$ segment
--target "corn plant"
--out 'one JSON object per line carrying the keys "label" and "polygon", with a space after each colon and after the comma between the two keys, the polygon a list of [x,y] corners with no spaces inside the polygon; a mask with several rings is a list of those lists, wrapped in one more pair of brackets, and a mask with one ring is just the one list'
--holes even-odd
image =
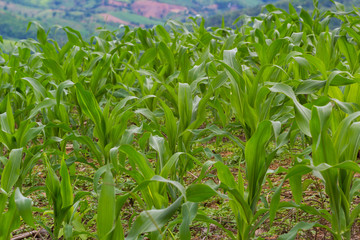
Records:
{"label": "corn plant", "polygon": [[[77,96],[81,111],[89,117],[95,125],[94,130],[94,136],[98,138],[97,149],[89,139],[85,139],[85,143],[89,144],[97,159],[100,165],[103,165],[103,158],[107,164],[109,161],[109,153],[111,148],[120,145],[120,143],[126,144],[127,142],[121,138],[126,129],[126,123],[134,114],[131,110],[134,104],[129,106],[125,106],[127,102],[137,97],[129,97],[118,103],[114,108],[110,110],[110,101],[106,105],[102,111],[94,96],[91,92],[85,90],[79,82],[77,85]],[[146,96],[145,99],[151,97],[153,96]]]}
{"label": "corn plant", "polygon": [[[277,149],[269,153],[267,151],[267,147],[271,140],[275,135],[275,140],[279,133],[281,126],[279,122],[262,121],[253,135],[246,144],[245,149],[246,174],[243,180],[242,174],[239,169],[239,177],[237,183],[229,169],[223,162],[217,162],[214,164],[217,171],[217,175],[221,183],[219,186],[228,192],[229,204],[235,217],[237,225],[237,239],[248,239],[254,236],[256,230],[269,216],[267,207],[258,209],[258,203],[260,198],[262,187],[266,178],[267,171],[276,153]],[[246,179],[247,186],[246,188],[244,179]],[[281,144],[276,147],[281,147]]]}
{"label": "corn plant", "polygon": [[[312,118],[310,122],[310,128],[314,141],[312,146],[313,158],[313,162],[314,166],[325,163],[331,166],[341,165],[340,167],[321,171],[326,191],[329,196],[331,212],[332,214],[331,221],[333,234],[336,239],[351,239],[351,227],[359,213],[359,207],[355,207],[352,213],[350,210],[350,204],[352,200],[355,189],[353,189],[354,171],[358,171],[358,165],[353,163],[357,157],[357,153],[360,147],[359,138],[359,126],[358,122],[353,122],[360,114],[354,113],[346,118],[339,124],[338,128],[331,138],[327,132],[329,122],[331,115],[331,104],[326,106],[313,108],[312,113]],[[346,161],[349,167],[346,167]]]}
{"label": "corn plant", "polygon": [[78,226],[74,226],[73,221],[75,219],[77,208],[80,202],[81,198],[90,194],[86,192],[78,192],[74,195],[74,190],[72,185],[68,168],[64,159],[61,161],[60,172],[59,170],[61,179],[60,181],[55,172],[49,162],[47,158],[45,158],[47,170],[48,171],[46,179],[46,194],[50,204],[52,206],[52,210],[49,210],[48,214],[51,214],[54,220],[53,231],[48,233],[54,238],[58,238],[62,236],[66,239],[73,239],[76,233],[73,229],[77,230],[78,233],[82,228]]}
{"label": "corn plant", "polygon": [[[10,48],[0,50],[0,239],[10,239],[13,231],[26,224],[33,228],[43,226],[53,239],[137,239],[145,237],[151,239],[190,239],[194,237],[192,226],[199,222],[222,229],[231,239],[261,238],[256,230],[264,225],[271,227],[279,210],[292,208],[325,220],[328,225],[317,222],[294,221],[291,230],[278,239],[294,239],[298,231],[320,227],[331,233],[335,239],[351,239],[351,228],[357,220],[360,207],[354,200],[359,191],[357,154],[359,149],[359,66],[360,47],[359,8],[348,10],[344,5],[334,2],[334,9],[322,11],[321,3],[314,1],[314,10],[297,9],[290,3],[287,11],[271,4],[264,6],[259,16],[239,16],[236,27],[206,27],[205,18],[191,17],[187,23],[169,19],[165,25],[147,29],[124,26],[115,31],[102,28],[88,40],[83,38],[79,32],[69,27],[53,27],[47,30],[35,21],[28,25],[37,27],[37,38],[18,41]],[[323,209],[318,209],[303,199],[307,184],[302,184],[302,177],[310,173],[319,179],[325,190]],[[221,210],[231,212],[235,220],[236,236],[205,210],[198,210],[215,196],[221,200]],[[30,199],[37,190],[45,190],[47,201],[46,207],[32,208]],[[240,152],[240,160],[232,160],[218,151],[225,144]],[[294,201],[280,201],[281,192],[288,180]],[[270,179],[268,173],[287,173],[276,187]],[[32,212],[42,212],[53,218],[53,225],[48,225],[38,213],[35,222],[32,218]],[[291,158],[291,166],[282,166],[281,156],[288,153]],[[279,155],[280,168],[271,171],[273,160]],[[264,187],[268,183],[271,202],[264,197]],[[234,176],[230,162],[238,164],[238,174]],[[40,183],[43,168],[47,174],[44,186]],[[80,191],[82,181],[86,183],[87,191]],[[57,40],[56,31],[62,36]]]}
{"label": "corn plant", "polygon": [[9,157],[4,165],[5,166],[1,174],[0,203],[0,219],[2,223],[0,229],[0,239],[10,239],[12,231],[20,227],[20,215],[26,223],[31,227],[35,228],[34,221],[32,215],[32,200],[23,196],[19,189],[20,188],[13,189],[20,176],[21,171],[20,171],[22,159],[23,152],[21,148],[11,150]]}
{"label": "corn plant", "polygon": [[[323,225],[318,225],[329,230],[335,239],[351,239],[351,229],[359,214],[359,205],[356,205],[352,211],[350,207],[355,194],[358,190],[357,180],[354,178],[354,174],[360,170],[359,166],[356,162],[357,154],[360,147],[359,138],[359,124],[355,121],[359,116],[359,111],[351,114],[340,122],[333,131],[329,131],[332,116],[332,107],[330,103],[324,106],[313,106],[310,123],[311,134],[313,138],[312,149],[312,161],[307,165],[301,164],[291,169],[286,177],[290,179],[299,176],[301,181],[301,175],[305,174],[312,171],[324,182],[325,190],[329,197],[330,205],[330,214],[324,210],[317,210],[308,206],[300,205],[300,208],[312,214],[317,214],[331,223],[331,229]],[[302,196],[301,184],[293,184],[293,190],[294,198],[297,204],[301,204]],[[272,206],[277,206],[279,200],[278,196],[280,187],[278,188],[275,199]]]}

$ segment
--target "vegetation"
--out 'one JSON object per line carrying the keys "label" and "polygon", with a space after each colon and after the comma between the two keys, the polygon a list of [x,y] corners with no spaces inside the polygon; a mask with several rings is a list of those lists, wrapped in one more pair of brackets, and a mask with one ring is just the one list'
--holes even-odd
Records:
{"label": "vegetation", "polygon": [[0,35],[15,39],[23,39],[33,37],[32,33],[26,33],[25,28],[28,21],[39,21],[46,29],[54,25],[71,26],[81,32],[83,38],[89,38],[93,35],[96,28],[105,26],[111,30],[116,30],[120,24],[132,26],[144,26],[150,28],[157,24],[163,24],[166,20],[170,18],[182,21],[189,17],[200,13],[204,16],[208,16],[212,15],[233,9],[238,9],[268,2],[263,0],[246,0],[242,1],[234,0],[178,1],[161,0],[133,1],[107,0],[66,0],[62,1],[56,0],[0,0]]}
{"label": "vegetation", "polygon": [[28,23],[25,19],[21,18],[15,17],[8,13],[0,13],[0,33],[3,37],[10,38],[24,39],[29,38],[35,38],[36,36],[36,31],[32,31],[28,32],[26,31],[26,27]]}
{"label": "vegetation", "polygon": [[[264,239],[271,235],[284,239],[295,239],[297,235],[310,239],[323,238],[348,239],[359,233],[360,193],[359,167],[360,133],[360,60],[359,8],[354,8],[347,12],[343,4],[335,3],[335,10],[320,11],[317,1],[311,14],[303,9],[298,13],[291,3],[288,11],[267,4],[265,13],[255,17],[241,17],[242,26],[232,30],[226,26],[205,28],[205,19],[192,18],[186,24],[170,19],[165,26],[157,25],[150,29],[124,27],[117,31],[101,30],[87,42],[78,31],[68,27],[57,27],[47,32],[37,21],[28,26],[36,31],[36,38],[14,42],[1,39],[0,73],[0,223],[0,239],[8,239],[20,233],[43,229],[51,239],[192,239],[206,235],[223,239]],[[68,37],[65,44],[59,45],[54,32],[62,31]],[[339,27],[333,29],[328,26],[334,21]]]}
{"label": "vegetation", "polygon": [[[218,27],[222,25],[223,20],[226,26],[233,26],[234,22],[242,15],[255,16],[259,15],[263,10],[263,6],[259,4],[259,5],[255,6],[251,6],[244,8],[230,11],[226,11],[222,13],[216,13],[207,17],[207,26],[216,26]],[[299,12],[302,8],[308,10],[306,11],[312,12],[314,8],[313,7],[313,0],[292,0],[291,2],[295,9]],[[321,11],[332,10],[336,10],[335,6],[331,0],[317,0],[319,7]],[[339,0],[337,1],[345,6],[346,10],[351,10],[353,6],[356,6],[356,0]],[[274,2],[274,4],[277,8],[286,9],[289,3],[288,0],[279,0]]]}

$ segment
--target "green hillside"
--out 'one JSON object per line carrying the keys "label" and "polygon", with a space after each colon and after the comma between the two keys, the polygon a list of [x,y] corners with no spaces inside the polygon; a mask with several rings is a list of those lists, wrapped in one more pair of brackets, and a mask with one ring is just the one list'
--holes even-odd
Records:
{"label": "green hillside", "polygon": [[[287,9],[289,0],[185,0],[181,1],[165,0],[52,0],[0,0],[0,35],[8,38],[17,39],[22,39],[30,37],[34,38],[34,31],[26,32],[26,27],[29,21],[37,21],[47,28],[55,25],[70,26],[81,32],[84,37],[89,38],[99,27],[113,30],[118,29],[119,25],[127,25],[133,27],[151,27],[155,25],[164,23],[168,19],[173,19],[183,21],[191,16],[201,15],[206,18],[207,26],[221,26],[223,17],[226,25],[231,26],[236,19],[243,14],[255,16],[261,12],[262,6],[268,3],[272,3],[277,7]],[[311,10],[313,7],[313,0],[292,0],[291,2],[300,9],[301,7]],[[330,0],[319,0],[319,8],[325,9],[334,7]],[[357,0],[338,0],[348,7],[355,5]]]}
{"label": "green hillside", "polygon": [[[207,26],[220,26],[224,20],[226,26],[232,26],[234,22],[239,16],[243,15],[256,16],[262,12],[264,8],[260,5],[256,5],[258,6],[240,9],[218,13],[207,18]],[[314,4],[313,0],[279,0],[272,3],[277,7],[283,9],[288,9],[289,1],[296,7],[299,12],[301,8],[311,11],[314,9]],[[318,0],[318,8],[322,11],[329,9],[335,10],[335,4],[330,0]],[[345,10],[349,10],[353,7],[360,6],[357,0],[337,0],[336,2],[343,4]]]}
{"label": "green hillside", "polygon": [[151,27],[156,24],[162,24],[168,19],[184,20],[190,16],[201,15],[207,18],[225,12],[254,7],[268,2],[272,2],[272,0],[202,0],[195,1],[191,0],[178,1],[166,0],[66,0],[62,1],[58,0],[0,0],[0,35],[11,38],[20,39],[34,36],[34,32],[25,32],[28,21],[38,21],[47,28],[55,25],[70,26],[80,31],[85,37],[89,37],[99,27],[105,27],[112,30],[116,29],[121,24],[132,26]]}

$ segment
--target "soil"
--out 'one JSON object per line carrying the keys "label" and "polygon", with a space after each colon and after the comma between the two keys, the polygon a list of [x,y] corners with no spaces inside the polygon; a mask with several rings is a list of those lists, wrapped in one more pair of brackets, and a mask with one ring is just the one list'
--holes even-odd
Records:
{"label": "soil", "polygon": [[124,21],[118,18],[106,13],[101,13],[103,14],[99,14],[106,22],[110,22],[122,24],[127,25],[133,25],[129,23],[130,22]]}
{"label": "soil", "polygon": [[164,3],[148,0],[141,0],[139,1],[135,1],[131,6],[132,10],[136,13],[145,17],[150,18],[150,17],[157,18],[161,18],[165,17],[170,13],[177,13],[184,12],[188,10],[187,8],[182,6]]}
{"label": "soil", "polygon": [[128,6],[128,3],[124,2],[120,2],[115,0],[108,0],[108,5],[110,5],[120,7],[124,7]]}

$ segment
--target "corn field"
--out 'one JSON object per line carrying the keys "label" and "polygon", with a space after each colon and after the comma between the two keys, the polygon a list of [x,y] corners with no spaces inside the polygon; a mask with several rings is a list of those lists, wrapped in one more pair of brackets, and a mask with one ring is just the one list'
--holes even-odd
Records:
{"label": "corn field", "polygon": [[[267,4],[262,14],[256,17],[239,16],[237,28],[218,27],[206,28],[204,19],[191,17],[187,23],[170,20],[163,26],[159,25],[149,29],[123,27],[115,33],[102,28],[89,40],[83,39],[79,32],[69,27],[57,27],[47,30],[35,21],[28,26],[37,29],[37,39],[21,40],[0,50],[0,240],[7,240],[19,234],[42,230],[43,239],[107,239],[111,240],[160,239],[311,239],[357,239],[360,233],[360,178],[359,154],[360,144],[360,9],[345,10],[344,5],[334,2],[336,10],[321,12],[315,0],[314,11],[296,10],[290,3],[287,11]],[[68,40],[63,45],[48,37],[50,31],[65,31]]]}

